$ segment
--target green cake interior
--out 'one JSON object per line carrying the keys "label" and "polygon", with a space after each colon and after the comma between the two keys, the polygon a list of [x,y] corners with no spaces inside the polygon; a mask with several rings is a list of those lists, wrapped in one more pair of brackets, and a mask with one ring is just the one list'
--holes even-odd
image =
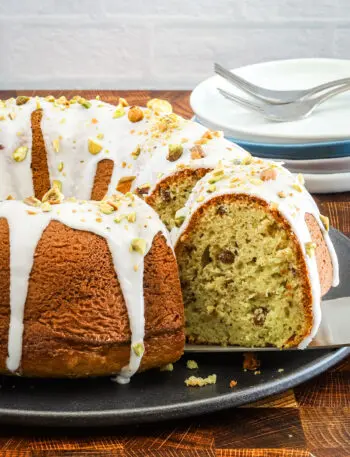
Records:
{"label": "green cake interior", "polygon": [[300,342],[309,331],[310,318],[306,316],[303,303],[308,303],[307,288],[298,250],[288,231],[264,206],[248,200],[226,200],[222,203],[218,202],[207,206],[190,230],[186,239],[178,244],[176,249],[184,298],[187,336],[190,342],[253,347],[275,346],[283,347]]}

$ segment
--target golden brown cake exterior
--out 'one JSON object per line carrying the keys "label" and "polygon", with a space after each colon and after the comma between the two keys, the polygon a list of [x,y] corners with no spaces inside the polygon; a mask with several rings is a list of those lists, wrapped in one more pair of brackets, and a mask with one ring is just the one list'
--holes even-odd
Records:
{"label": "golden brown cake exterior", "polygon": [[[52,221],[46,229],[36,249],[33,267],[30,277],[28,294],[25,306],[22,361],[19,372],[22,376],[41,377],[78,377],[110,375],[118,372],[128,363],[130,355],[130,331],[127,311],[106,241],[93,233],[74,230],[56,221]],[[140,369],[144,370],[174,362],[182,355],[184,343],[182,299],[175,258],[163,235],[157,234],[152,246],[145,258],[144,277],[145,321],[145,351]],[[1,218],[0,223],[0,372],[7,373],[6,365],[10,310],[9,299],[9,243],[7,222]]]}

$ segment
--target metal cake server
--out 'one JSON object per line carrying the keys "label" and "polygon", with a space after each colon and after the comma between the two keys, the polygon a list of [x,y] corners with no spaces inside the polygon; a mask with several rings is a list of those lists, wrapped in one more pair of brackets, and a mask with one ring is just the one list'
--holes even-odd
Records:
{"label": "metal cake server", "polygon": [[[350,346],[350,297],[342,297],[323,301],[321,305],[322,313],[322,321],[316,336],[312,342],[308,349],[321,349],[334,348],[344,346]],[[186,352],[252,352],[281,351],[281,349],[275,348],[259,348],[243,347],[210,345],[200,345],[188,344],[184,347]],[[286,350],[298,350],[297,348]]]}

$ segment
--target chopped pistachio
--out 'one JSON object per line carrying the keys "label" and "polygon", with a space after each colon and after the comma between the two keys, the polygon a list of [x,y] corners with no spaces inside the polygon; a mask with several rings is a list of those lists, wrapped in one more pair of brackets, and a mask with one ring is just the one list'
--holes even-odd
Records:
{"label": "chopped pistachio", "polygon": [[49,102],[53,102],[55,101],[55,97],[53,95],[49,95],[45,97],[45,100]]}
{"label": "chopped pistachio", "polygon": [[293,189],[294,189],[299,192],[302,192],[303,190],[301,186],[297,183],[293,183],[292,185]]}
{"label": "chopped pistachio", "polygon": [[171,114],[172,112],[172,106],[168,101],[160,99],[155,98],[150,100],[147,103],[147,108],[154,112],[156,115],[167,114]]}
{"label": "chopped pistachio", "polygon": [[26,158],[28,151],[28,147],[24,146],[20,146],[22,147],[19,147],[14,151],[12,155],[13,159],[17,162],[22,162]]}
{"label": "chopped pistachio", "polygon": [[212,374],[205,378],[192,376],[185,380],[185,383],[187,387],[201,387],[212,384],[216,384],[217,378],[216,374]]}
{"label": "chopped pistachio", "polygon": [[133,223],[136,221],[136,212],[131,212],[133,213],[129,213],[127,216],[127,218],[128,222]]}
{"label": "chopped pistachio", "polygon": [[123,219],[125,219],[126,216],[125,215],[121,215],[117,217],[114,219],[115,224],[116,223],[120,223]]}
{"label": "chopped pistachio", "polygon": [[91,155],[96,155],[102,151],[103,147],[102,145],[93,139],[89,138],[88,141],[88,149]]}
{"label": "chopped pistachio", "polygon": [[56,140],[55,138],[52,142],[53,146],[55,152],[58,153],[60,148],[60,140],[58,137]]}
{"label": "chopped pistachio", "polygon": [[123,106],[122,105],[118,105],[115,110],[113,115],[113,119],[119,118],[125,115],[125,111]]}
{"label": "chopped pistachio", "polygon": [[286,198],[287,195],[286,194],[284,191],[281,191],[277,193],[278,197],[282,198]]}
{"label": "chopped pistachio", "polygon": [[62,202],[64,198],[63,194],[60,191],[58,187],[53,187],[43,196],[42,201],[43,203],[48,202],[52,205],[54,204],[58,204]]}
{"label": "chopped pistachio", "polygon": [[137,159],[139,156],[141,152],[141,147],[142,146],[138,145],[137,146],[133,152],[131,154],[134,159]]}
{"label": "chopped pistachio", "polygon": [[61,193],[62,189],[62,182],[59,180],[53,180],[52,187],[58,189]]}
{"label": "chopped pistachio", "polygon": [[320,219],[323,224],[326,231],[329,231],[330,225],[329,218],[327,216],[321,215],[320,214]]}
{"label": "chopped pistachio", "polygon": [[104,134],[102,133],[98,133],[97,136],[97,138],[101,140],[104,139]]}
{"label": "chopped pistachio", "polygon": [[106,201],[101,201],[99,205],[99,209],[102,213],[107,215],[112,214],[115,210],[115,208]]}
{"label": "chopped pistachio", "polygon": [[173,162],[177,161],[182,155],[183,153],[183,146],[180,144],[169,144],[168,147],[168,152],[167,157],[166,157],[168,161]]}
{"label": "chopped pistachio", "polygon": [[30,97],[26,96],[18,96],[16,99],[16,105],[20,106],[21,105],[26,104],[30,99]]}
{"label": "chopped pistachio", "polygon": [[203,195],[202,195],[198,197],[196,201],[199,202],[205,201],[203,200],[205,199]]}
{"label": "chopped pistachio", "polygon": [[119,99],[118,106],[126,107],[130,105],[129,104],[125,98],[120,97]]}
{"label": "chopped pistachio", "polygon": [[241,162],[242,165],[248,165],[252,163],[253,161],[253,157],[248,153],[249,154],[248,156],[243,158]]}
{"label": "chopped pistachio", "polygon": [[305,244],[305,248],[306,252],[309,257],[313,257],[315,253],[315,250],[317,247],[316,243],[312,242],[308,242],[306,243]]}
{"label": "chopped pistachio", "polygon": [[16,113],[14,112],[10,112],[8,115],[11,120],[14,120],[16,117]]}
{"label": "chopped pistachio", "polygon": [[305,184],[305,180],[303,175],[302,174],[298,174],[297,177],[297,181],[300,185],[304,185]]}
{"label": "chopped pistachio", "polygon": [[187,360],[186,364],[187,368],[192,370],[193,369],[198,369],[198,365],[196,361],[192,360]]}
{"label": "chopped pistachio", "polygon": [[23,201],[26,205],[34,207],[39,207],[41,205],[41,201],[40,200],[33,196],[32,196],[24,199]]}
{"label": "chopped pistachio", "polygon": [[176,227],[180,227],[183,223],[185,219],[185,216],[181,215],[175,217],[175,223]]}
{"label": "chopped pistachio", "polygon": [[141,342],[140,342],[132,345],[132,348],[135,354],[139,357],[141,357],[143,355],[144,351],[144,344]]}
{"label": "chopped pistachio", "polygon": [[160,368],[161,373],[162,372],[167,371],[172,372],[174,369],[174,367],[172,363],[169,363],[165,365]]}
{"label": "chopped pistachio", "polygon": [[0,116],[0,121],[2,121],[6,120],[6,117],[3,115]]}
{"label": "chopped pistachio", "polygon": [[92,106],[90,102],[84,98],[82,97],[81,96],[78,100],[78,103],[84,107],[84,108],[88,109]]}
{"label": "chopped pistachio", "polygon": [[131,241],[130,250],[133,251],[140,253],[138,254],[144,255],[146,251],[146,245],[147,247],[146,240],[142,238],[135,238]]}
{"label": "chopped pistachio", "polygon": [[61,160],[58,165],[58,171],[61,172],[62,172],[64,168],[64,164]]}
{"label": "chopped pistachio", "polygon": [[215,184],[211,184],[208,188],[207,191],[208,193],[212,193],[216,191],[216,187]]}
{"label": "chopped pistachio", "polygon": [[48,212],[52,211],[52,209],[51,204],[47,201],[43,203],[41,203],[40,207],[43,212]]}

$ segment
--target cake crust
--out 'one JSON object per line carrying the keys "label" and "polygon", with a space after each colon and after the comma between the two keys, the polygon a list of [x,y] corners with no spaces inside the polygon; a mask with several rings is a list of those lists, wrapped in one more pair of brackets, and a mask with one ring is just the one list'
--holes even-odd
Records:
{"label": "cake crust", "polygon": [[[120,371],[129,361],[131,335],[126,307],[106,240],[90,232],[74,230],[56,221],[51,221],[39,241],[30,278],[25,310],[23,348],[20,375],[36,377],[77,377],[111,375]],[[141,365],[141,371],[175,361],[183,354],[184,336],[183,327],[184,323],[182,299],[175,258],[163,235],[159,233],[155,237],[151,248],[145,258],[144,276],[145,324],[145,352]],[[0,371],[7,374],[6,363],[10,311],[9,300],[9,234],[7,220],[0,219],[0,268]]]}
{"label": "cake crust", "polygon": [[[181,235],[175,247],[175,251],[178,257],[183,247],[188,239],[192,231],[196,231],[196,226],[201,223],[201,218],[206,212],[209,207],[227,204],[234,202],[240,202],[244,204],[249,204],[262,209],[273,217],[288,233],[290,240],[293,244],[297,259],[300,278],[302,278],[303,302],[302,304],[306,323],[304,337],[306,337],[311,331],[313,324],[312,293],[304,255],[299,242],[289,223],[283,215],[275,208],[271,208],[267,202],[255,196],[243,194],[223,194],[215,197],[209,200],[199,207],[192,216],[188,225]],[[309,229],[311,238],[317,245],[315,253],[316,254],[319,273],[323,293],[327,292],[331,284],[332,274],[332,265],[328,250],[321,232],[315,219],[311,214],[307,214],[305,218]],[[293,347],[299,344],[302,338],[296,337],[292,337],[285,342],[284,347]],[[197,342],[192,337],[190,342]]]}

